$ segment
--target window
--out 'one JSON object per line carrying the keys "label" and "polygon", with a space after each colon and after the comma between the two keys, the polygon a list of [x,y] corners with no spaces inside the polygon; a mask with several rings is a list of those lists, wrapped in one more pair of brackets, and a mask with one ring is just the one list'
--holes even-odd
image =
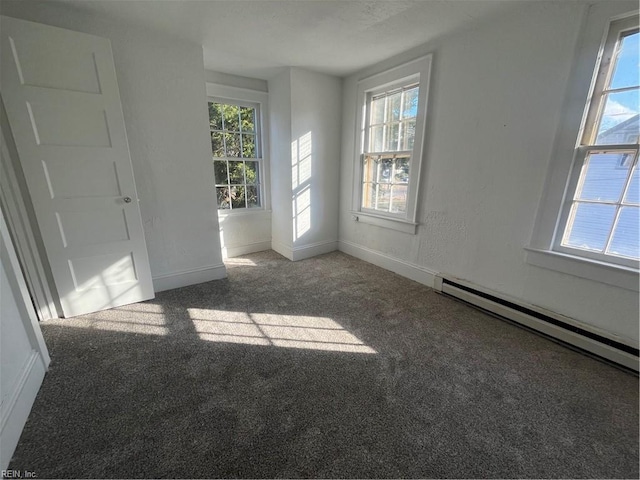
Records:
{"label": "window", "polygon": [[262,161],[259,118],[260,120],[259,104],[214,99],[209,102],[209,115],[217,205],[218,210],[232,210],[263,208],[263,197],[261,185]]}
{"label": "window", "polygon": [[605,42],[590,101],[587,106],[583,129],[580,133],[575,151],[574,168],[567,191],[567,200],[562,211],[554,247],[558,251],[625,266],[637,267],[640,256],[640,172],[638,168],[638,151],[640,107],[640,77],[638,69],[639,41],[638,21],[636,17],[612,22]]}
{"label": "window", "polygon": [[428,56],[361,81],[357,87],[360,100],[358,124],[362,126],[358,136],[357,166],[354,181],[354,211],[357,220],[410,233],[415,233],[415,226],[418,186],[422,156],[422,142],[424,134],[429,73],[431,57]]}

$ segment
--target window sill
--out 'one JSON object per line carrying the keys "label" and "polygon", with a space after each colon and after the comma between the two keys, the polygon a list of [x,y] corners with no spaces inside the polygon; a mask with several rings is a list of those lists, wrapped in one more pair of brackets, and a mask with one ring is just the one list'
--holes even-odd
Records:
{"label": "window sill", "polygon": [[270,214],[272,210],[268,210],[263,208],[254,208],[250,209],[225,210],[218,210],[218,218],[221,219],[232,217],[248,216],[262,214]]}
{"label": "window sill", "polygon": [[351,211],[351,216],[354,221],[367,224],[399,231],[405,233],[415,235],[418,224],[406,220],[380,216],[367,213]]}
{"label": "window sill", "polygon": [[638,270],[631,268],[598,261],[554,251],[537,249],[525,247],[526,253],[526,262],[532,265],[599,282],[637,292],[640,291],[639,274]]}

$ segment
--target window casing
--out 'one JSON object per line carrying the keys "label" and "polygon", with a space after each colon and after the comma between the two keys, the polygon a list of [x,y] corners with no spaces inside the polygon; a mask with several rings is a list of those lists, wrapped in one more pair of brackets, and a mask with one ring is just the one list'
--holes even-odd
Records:
{"label": "window casing", "polygon": [[426,117],[431,56],[427,56],[366,79],[360,81],[358,85],[358,133],[356,141],[356,162],[354,172],[354,186],[353,209],[356,220],[409,233],[415,233],[415,223]]}
{"label": "window casing", "polygon": [[640,172],[638,168],[639,104],[640,83],[637,66],[639,33],[637,16],[611,22],[608,34],[603,45],[600,64],[597,70],[591,96],[586,108],[583,123],[574,153],[574,165],[567,186],[564,203],[560,215],[553,242],[553,249],[558,252],[637,269],[640,254],[639,237],[640,200],[639,193]]}
{"label": "window casing", "polygon": [[209,98],[209,118],[217,205],[218,211],[245,211],[249,209],[264,209],[264,200],[261,129],[260,120],[260,105],[256,103],[216,98]]}

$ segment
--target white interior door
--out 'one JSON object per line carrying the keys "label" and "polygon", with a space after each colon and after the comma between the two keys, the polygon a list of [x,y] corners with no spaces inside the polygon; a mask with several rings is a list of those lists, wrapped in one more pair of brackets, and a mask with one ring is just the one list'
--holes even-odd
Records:
{"label": "white interior door", "polygon": [[0,20],[1,68],[0,89],[58,293],[65,316],[72,316],[153,298],[153,288],[110,43],[107,39],[2,16]]}

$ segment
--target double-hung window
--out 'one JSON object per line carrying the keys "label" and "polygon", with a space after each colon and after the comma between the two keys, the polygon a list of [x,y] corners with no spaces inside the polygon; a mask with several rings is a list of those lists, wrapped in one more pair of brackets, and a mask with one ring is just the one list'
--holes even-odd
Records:
{"label": "double-hung window", "polygon": [[260,113],[258,104],[219,99],[210,99],[209,104],[209,116],[217,205],[218,210],[232,210],[263,208],[263,196],[261,179],[262,167],[260,128]]}
{"label": "double-hung window", "polygon": [[355,172],[353,208],[357,220],[414,234],[425,122],[429,72],[431,57],[427,56],[383,73],[363,80],[358,84],[358,123],[360,127],[357,142],[357,160]]}
{"label": "double-hung window", "polygon": [[562,209],[554,246],[555,250],[599,261],[637,268],[640,255],[640,171],[638,166],[640,103],[640,77],[638,67],[640,33],[638,27],[638,18],[635,16],[611,23],[608,35],[604,43],[602,57],[596,76],[591,97],[586,108],[584,126],[579,136],[575,152],[573,172],[568,182],[567,199]]}

